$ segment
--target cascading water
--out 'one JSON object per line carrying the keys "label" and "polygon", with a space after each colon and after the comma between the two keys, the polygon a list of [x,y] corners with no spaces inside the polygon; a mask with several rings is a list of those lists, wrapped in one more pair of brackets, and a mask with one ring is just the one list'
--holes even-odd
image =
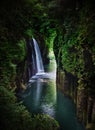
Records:
{"label": "cascading water", "polygon": [[[30,43],[30,44],[32,48],[32,77],[30,77],[29,82],[34,82],[34,80],[39,79],[43,79],[43,78],[47,79],[51,78],[52,73],[51,75],[51,72],[50,74],[45,72],[44,69],[43,63],[40,50],[37,42],[34,38],[32,40],[34,41]],[[54,74],[52,77],[53,78],[54,78]]]}
{"label": "cascading water", "polygon": [[41,54],[37,41],[33,38],[33,44],[36,58],[36,63],[37,71],[36,75],[39,75],[44,73],[44,68],[42,59]]}
{"label": "cascading water", "polygon": [[[53,117],[59,122],[60,126],[60,130],[85,130],[84,126],[78,122],[77,118],[76,113],[75,105],[73,103],[71,99],[66,96],[58,89],[56,89],[56,62],[54,56],[52,58],[48,66],[44,66],[48,68],[46,69],[45,67],[46,72],[44,72],[44,69],[42,60],[39,48],[35,39],[33,39],[33,42],[30,42],[29,47],[30,57],[29,59],[31,68],[29,70],[30,75],[32,70],[33,71],[35,72],[31,74],[33,75],[32,76],[29,81],[28,87],[25,92],[22,92],[22,100],[24,104],[27,108],[32,114],[47,114]],[[50,53],[51,57],[52,55],[51,54],[53,53]],[[31,69],[35,69],[33,70]],[[58,83],[57,85],[59,85]]]}
{"label": "cascading water", "polygon": [[[31,76],[30,78],[29,76],[29,81],[30,83],[35,81],[37,79],[48,78],[46,79],[50,78],[50,75],[44,71],[44,68],[42,59],[41,54],[37,41],[33,38],[33,40],[32,38],[33,42],[30,42],[29,46],[30,46],[31,49],[32,47],[32,55],[30,59],[32,58],[31,65],[32,66],[28,69],[31,70],[32,75]],[[32,69],[33,70],[30,69],[31,67]]]}

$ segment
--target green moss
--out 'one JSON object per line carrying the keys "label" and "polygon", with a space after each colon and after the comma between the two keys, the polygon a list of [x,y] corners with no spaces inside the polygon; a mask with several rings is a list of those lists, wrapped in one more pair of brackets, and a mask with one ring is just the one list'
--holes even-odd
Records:
{"label": "green moss", "polygon": [[59,126],[58,122],[48,115],[43,115],[45,114],[40,115],[39,114],[35,116],[34,115],[33,122],[34,130],[36,129],[45,130],[56,130],[60,127]]}

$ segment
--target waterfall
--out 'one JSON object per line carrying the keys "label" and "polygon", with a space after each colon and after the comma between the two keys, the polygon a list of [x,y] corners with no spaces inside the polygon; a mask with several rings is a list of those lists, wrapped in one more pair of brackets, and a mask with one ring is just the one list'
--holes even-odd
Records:
{"label": "waterfall", "polygon": [[37,79],[42,79],[40,80],[45,79],[55,79],[55,76],[57,76],[53,73],[48,73],[44,71],[44,68],[42,59],[41,54],[37,41],[33,38],[31,42],[29,42],[28,47],[28,51],[29,55],[28,53],[29,57],[30,57],[28,63],[29,61],[29,69],[28,67],[29,75],[29,81],[30,83]]}
{"label": "waterfall", "polygon": [[36,75],[39,75],[44,73],[43,61],[42,60],[41,53],[37,42],[33,37],[33,44],[36,58],[36,63],[37,71]]}

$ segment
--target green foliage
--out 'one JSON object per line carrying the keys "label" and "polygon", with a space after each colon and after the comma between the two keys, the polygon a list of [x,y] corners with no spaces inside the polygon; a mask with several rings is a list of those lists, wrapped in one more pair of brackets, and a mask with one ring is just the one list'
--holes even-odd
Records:
{"label": "green foliage", "polygon": [[33,35],[32,29],[27,29],[25,33],[25,36],[29,39],[31,39]]}
{"label": "green foliage", "polygon": [[60,127],[59,126],[58,122],[48,115],[41,114],[43,115],[37,114],[39,115],[34,116],[33,120],[34,130],[56,130]]}
{"label": "green foliage", "polygon": [[58,123],[54,119],[47,115],[36,115],[33,117],[32,118],[30,114],[22,104],[23,103],[17,103],[16,101],[16,97],[15,97],[13,92],[11,92],[2,86],[0,86],[0,121],[1,119],[0,129],[3,130],[3,129],[10,130],[14,129],[15,130],[27,130],[25,129],[30,130],[57,130],[59,127]]}
{"label": "green foliage", "polygon": [[[51,34],[54,34],[54,29],[51,29],[51,23],[49,19],[48,18],[46,7],[41,3],[36,0],[25,0],[15,1],[9,0],[5,1],[5,0],[0,4],[0,55],[0,59],[1,63],[0,68],[0,85],[1,83],[0,90],[0,113],[1,125],[0,123],[1,130],[3,129],[10,130],[27,130],[33,130],[31,129],[37,130],[35,129],[47,130],[51,129],[52,130],[56,130],[59,126],[55,120],[48,116],[42,115],[38,115],[33,118],[31,116],[28,112],[25,107],[20,104],[19,105],[16,101],[15,93],[12,92],[16,86],[17,79],[21,81],[22,79],[22,74],[24,70],[24,61],[26,57],[26,46],[25,39],[30,39],[36,33],[41,33],[47,37],[55,37]],[[48,32],[46,34],[45,30],[46,31]],[[49,126],[48,124],[49,121]]]}
{"label": "green foliage", "polygon": [[94,19],[95,17],[95,8],[92,9],[93,5],[92,6],[92,2],[89,1],[89,4],[85,3],[85,6],[81,9],[79,11],[71,10],[66,11],[64,15],[65,15],[63,23],[63,31],[61,25],[61,29],[59,25],[60,31],[61,32],[57,31],[57,35],[55,39],[54,46],[54,50],[57,62],[58,67],[64,69],[68,72],[69,72],[78,77],[79,81],[78,83],[79,85],[79,89],[84,89],[86,90],[88,95],[94,98],[95,93],[94,88],[95,80],[94,82],[93,78],[95,75],[95,43],[94,45],[95,39],[95,29],[94,31],[95,25]]}
{"label": "green foliage", "polygon": [[[75,75],[79,78],[79,84],[81,89],[85,88],[90,96],[94,97],[95,93],[94,91],[95,63],[95,45],[93,44],[95,40],[95,30],[94,32],[95,24],[94,20],[95,14],[95,10],[93,7],[92,1],[86,1],[89,3],[81,9],[77,11],[72,9],[64,11],[64,9],[54,8],[57,6],[56,1],[50,0],[46,1],[30,0],[2,0],[0,7],[0,65],[0,104],[0,117],[2,121],[1,129],[12,130],[30,130],[34,129],[42,130],[55,129],[55,130],[59,127],[56,121],[50,117],[46,115],[38,115],[31,118],[30,114],[26,111],[25,107],[20,104],[16,103],[16,99],[15,94],[10,90],[14,89],[17,76],[20,81],[22,80],[22,75],[24,72],[24,67],[26,56],[26,46],[25,39],[30,39],[35,35],[43,37],[46,45],[45,45],[49,53],[49,49],[53,48],[55,54],[58,67],[65,69],[69,72]],[[89,59],[85,58],[85,51],[89,55],[90,59],[90,65],[88,65]],[[56,17],[56,11],[58,11],[58,15]],[[59,17],[59,19],[53,19]],[[63,17],[63,12],[64,14],[64,20]]]}
{"label": "green foliage", "polygon": [[0,116],[1,120],[0,124],[1,122],[0,126],[1,130],[5,129],[8,130],[12,130],[12,129],[16,130],[20,129],[18,130],[22,130],[23,127],[23,130],[26,130],[28,128],[29,130],[33,127],[29,127],[31,126],[31,121],[32,123],[31,117],[27,111],[26,111],[25,107],[17,103],[16,102],[16,97],[15,97],[13,92],[11,92],[2,86],[0,86]]}
{"label": "green foliage", "polygon": [[[18,61],[21,62],[23,61],[26,55],[26,44],[24,39],[23,39],[18,42],[16,47],[15,48],[14,53],[14,57],[13,58]],[[13,52],[13,49],[12,50]]]}

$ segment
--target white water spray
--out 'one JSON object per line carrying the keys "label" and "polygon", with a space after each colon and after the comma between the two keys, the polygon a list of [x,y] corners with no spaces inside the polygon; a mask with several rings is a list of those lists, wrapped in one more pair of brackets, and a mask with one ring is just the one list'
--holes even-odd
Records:
{"label": "white water spray", "polygon": [[37,71],[36,75],[40,75],[44,73],[44,68],[42,59],[41,54],[37,41],[33,38],[33,43],[36,57]]}

